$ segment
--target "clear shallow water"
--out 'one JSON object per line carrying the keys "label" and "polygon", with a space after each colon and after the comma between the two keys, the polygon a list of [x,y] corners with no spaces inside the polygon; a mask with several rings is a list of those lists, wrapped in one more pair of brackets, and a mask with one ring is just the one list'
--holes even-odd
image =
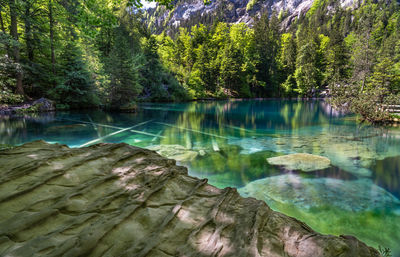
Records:
{"label": "clear shallow water", "polygon": [[[242,195],[255,197],[265,201],[274,209],[304,221],[317,231],[336,235],[352,234],[371,245],[391,248],[394,257],[400,255],[400,128],[379,128],[357,124],[354,117],[343,117],[331,110],[328,105],[317,101],[305,102],[297,101],[259,100],[237,101],[199,102],[176,104],[147,104],[142,106],[142,110],[135,114],[106,113],[99,111],[75,112],[37,115],[24,117],[0,117],[0,144],[16,145],[39,139],[78,147],[100,142],[123,142],[142,147],[170,146],[163,153],[191,153],[189,160],[182,162],[193,176],[208,178],[210,183],[218,187],[237,187]],[[331,167],[321,170],[305,172],[270,165],[265,159],[291,153],[309,153],[327,157],[331,160]]]}

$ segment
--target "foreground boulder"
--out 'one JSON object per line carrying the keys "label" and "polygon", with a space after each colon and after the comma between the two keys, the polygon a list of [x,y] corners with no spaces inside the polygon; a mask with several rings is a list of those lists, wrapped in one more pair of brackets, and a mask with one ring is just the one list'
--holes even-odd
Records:
{"label": "foreground boulder", "polygon": [[351,236],[332,236],[319,234],[300,221],[271,210],[264,202],[251,198],[242,198],[233,188],[218,189],[199,179],[188,176],[186,168],[175,165],[175,161],[167,159],[151,151],[122,144],[100,144],[84,148],[71,149],[62,145],[51,145],[39,140],[19,147],[0,151],[0,256],[207,256],[293,256],[300,257],[327,256],[355,257],[380,256],[378,252]]}

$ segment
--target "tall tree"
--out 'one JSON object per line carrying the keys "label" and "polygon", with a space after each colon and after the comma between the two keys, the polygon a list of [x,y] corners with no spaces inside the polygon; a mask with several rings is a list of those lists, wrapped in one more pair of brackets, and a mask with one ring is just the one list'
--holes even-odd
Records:
{"label": "tall tree", "polygon": [[338,3],[335,9],[335,15],[333,16],[331,24],[329,28],[329,39],[327,42],[326,48],[323,52],[323,54],[326,59],[326,70],[325,74],[326,84],[331,88],[335,86],[343,83],[347,83],[350,75],[350,71],[349,62],[350,54],[345,42],[345,36],[346,32],[342,30],[346,29],[345,28],[343,16],[345,14],[340,8]]}
{"label": "tall tree", "polygon": [[281,74],[281,82],[282,82],[281,86],[283,89],[283,94],[287,96],[293,95],[295,87],[296,87],[296,82],[294,78],[294,74],[296,67],[296,60],[297,52],[296,43],[293,34],[289,33],[283,33],[281,36],[281,42],[279,58],[279,67]]}
{"label": "tall tree", "polygon": [[51,69],[54,76],[56,72],[55,69],[55,62],[56,62],[55,58],[54,39],[54,24],[53,5],[53,0],[48,0],[48,9],[49,27],[50,46],[51,58]]}
{"label": "tall tree", "polygon": [[308,97],[314,97],[321,84],[321,70],[318,51],[319,45],[317,40],[317,36],[310,33],[309,40],[306,44],[299,47],[299,49],[296,61],[296,66],[295,77],[297,84],[297,92],[302,95]]}
{"label": "tall tree", "polygon": [[[17,43],[13,45],[12,50],[13,58],[15,62],[15,63],[19,64],[20,62],[20,47],[19,42],[18,27],[18,9],[16,5],[16,1],[14,0],[9,0],[10,18],[10,34],[15,41]],[[16,72],[16,93],[21,95],[25,95],[23,85],[23,80],[22,82],[23,77],[22,70],[21,68],[17,68],[15,74]]]}
{"label": "tall tree", "polygon": [[366,5],[361,11],[361,17],[359,18],[358,33],[357,37],[358,39],[353,46],[352,60],[353,62],[353,71],[352,82],[356,84],[361,83],[360,92],[363,92],[366,86],[367,80],[370,75],[372,71],[373,66],[375,59],[374,52],[371,35],[374,17],[373,18],[374,13],[370,5]]}
{"label": "tall tree", "polygon": [[267,13],[264,13],[259,20],[255,22],[254,29],[254,37],[256,50],[259,57],[259,61],[257,64],[258,75],[257,80],[265,82],[265,90],[267,96],[275,96],[280,94],[279,89],[279,77],[277,71],[278,66],[277,62],[279,54],[279,42],[280,38],[279,31],[279,21],[275,13],[272,14],[271,18],[269,18]]}
{"label": "tall tree", "polygon": [[107,60],[106,70],[110,75],[110,83],[107,89],[109,91],[108,98],[109,107],[113,109],[118,109],[126,106],[133,102],[140,93],[143,87],[139,83],[139,70],[138,63],[140,56],[134,54],[130,45],[130,38],[122,24],[121,26],[115,29],[115,43]]}

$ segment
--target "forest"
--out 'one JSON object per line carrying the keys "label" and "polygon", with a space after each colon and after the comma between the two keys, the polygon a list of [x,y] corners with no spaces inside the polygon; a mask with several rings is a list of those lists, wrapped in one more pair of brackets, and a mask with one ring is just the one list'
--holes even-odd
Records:
{"label": "forest", "polygon": [[[243,23],[229,24],[222,21],[180,28],[175,34],[153,34],[143,21],[144,17],[140,2],[105,0],[74,1],[70,0],[2,0],[0,12],[0,92],[0,104],[16,104],[28,100],[45,97],[55,101],[58,109],[99,107],[118,109],[143,101],[148,102],[182,101],[209,98],[300,97],[329,97],[332,104],[360,114],[368,119],[380,121],[386,118],[384,114],[376,111],[378,104],[399,104],[400,80],[400,9],[397,1],[363,1],[355,8],[343,8],[335,0],[317,0],[306,14],[301,16],[286,27],[281,24],[287,13],[263,13],[251,26]],[[172,1],[160,1],[160,3],[171,7]]]}
{"label": "forest", "polygon": [[36,0],[0,0],[0,256],[183,256],[400,257],[400,0]]}

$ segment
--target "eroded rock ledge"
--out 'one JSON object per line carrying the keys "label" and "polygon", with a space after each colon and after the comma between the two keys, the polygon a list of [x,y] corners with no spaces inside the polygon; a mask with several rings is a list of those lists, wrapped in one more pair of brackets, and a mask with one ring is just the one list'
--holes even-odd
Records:
{"label": "eroded rock ledge", "polygon": [[166,159],[151,151],[122,144],[100,144],[85,148],[71,149],[66,146],[48,144],[42,141],[36,141],[16,148],[0,151],[0,256],[212,256],[291,256],[302,257],[325,256],[355,257],[379,256],[379,252],[350,236],[332,236],[319,234],[300,221],[271,210],[264,202],[249,198],[242,198],[235,189],[229,188],[221,190],[207,184],[207,180],[202,180],[188,176],[186,168],[175,165],[175,161]]}

